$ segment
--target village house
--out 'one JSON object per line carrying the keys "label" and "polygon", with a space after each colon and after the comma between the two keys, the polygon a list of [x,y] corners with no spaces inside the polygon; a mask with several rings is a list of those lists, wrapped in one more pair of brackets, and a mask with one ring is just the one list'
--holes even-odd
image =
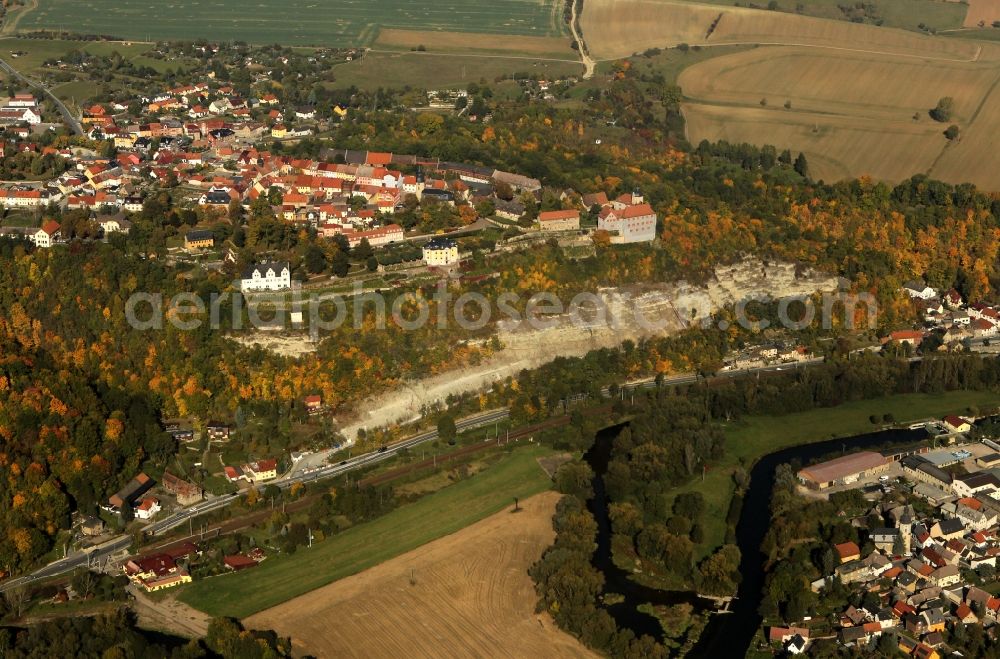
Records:
{"label": "village house", "polygon": [[266,459],[242,465],[242,470],[244,478],[252,483],[256,483],[277,478],[277,459]]}
{"label": "village house", "polygon": [[184,480],[172,474],[167,470],[163,474],[161,483],[164,489],[175,496],[179,505],[184,506],[188,506],[201,501],[204,497],[202,488],[196,484]]}
{"label": "village house", "polygon": [[123,569],[126,576],[136,585],[150,593],[186,583],[190,583],[192,579],[187,571],[177,565],[175,558],[168,554],[157,554],[148,556],[131,559],[124,564]]}
{"label": "village house", "polygon": [[579,230],[580,226],[580,215],[579,211],[573,210],[558,210],[554,211],[546,211],[539,214],[538,218],[539,226],[542,231],[556,231]]}
{"label": "village house", "polygon": [[94,516],[84,516],[80,523],[80,531],[83,536],[88,537],[94,537],[103,534],[105,529],[105,522],[98,517]]}
{"label": "village house", "polygon": [[62,236],[60,224],[53,220],[47,220],[42,225],[35,233],[29,235],[29,238],[36,247],[43,248],[49,248],[61,241]]}
{"label": "village house", "polygon": [[951,415],[944,418],[943,424],[951,433],[964,433],[970,431],[972,428],[972,424],[970,420],[959,416]]}
{"label": "village house", "polygon": [[834,545],[834,549],[839,558],[841,564],[860,559],[860,550],[857,544],[853,542],[846,542],[844,543]]}
{"label": "village house", "polygon": [[184,248],[189,251],[200,249],[211,249],[214,245],[214,235],[211,231],[203,230],[190,231],[185,233],[184,244]]}
{"label": "village house", "polygon": [[230,425],[217,421],[209,421],[206,425],[206,433],[211,441],[228,441],[230,437],[231,429]]}
{"label": "village house", "polygon": [[495,213],[497,217],[515,222],[521,219],[525,213],[525,208],[523,204],[515,200],[510,201],[498,200],[495,206]]}
{"label": "village house", "polygon": [[937,291],[924,283],[916,280],[912,280],[904,283],[903,287],[904,291],[912,298],[924,300],[928,300],[937,296]]}
{"label": "village house", "polygon": [[275,291],[291,289],[290,266],[288,262],[267,262],[250,267],[242,273],[241,282],[241,290],[248,291]]}
{"label": "village house", "polygon": [[906,344],[914,348],[920,345],[926,333],[918,330],[898,330],[890,333],[887,337],[883,339],[883,344],[895,343],[896,344]]}
{"label": "village house", "polygon": [[458,262],[459,258],[458,244],[454,241],[446,238],[434,238],[426,243],[422,248],[422,258],[426,265],[431,266],[449,266]]}
{"label": "village house", "polygon": [[108,501],[111,507],[116,510],[120,510],[125,505],[132,505],[141,496],[154,486],[154,481],[144,473],[140,473],[135,477],[120,490],[115,494],[109,497]]}
{"label": "village house", "polygon": [[942,520],[935,523],[929,530],[931,537],[944,540],[962,537],[965,533],[965,527],[962,521],[956,518]]}
{"label": "village house", "polygon": [[988,472],[976,472],[974,473],[960,475],[955,477],[952,484],[952,488],[956,495],[960,497],[972,497],[980,493],[992,496],[1000,490],[1000,479]]}
{"label": "village house", "polygon": [[318,395],[309,395],[303,398],[304,405],[308,413],[312,414],[321,411],[322,407],[322,398]]}
{"label": "village house", "polygon": [[155,516],[161,509],[161,507],[158,499],[154,497],[145,497],[135,508],[135,515],[137,519],[144,520],[148,520]]}

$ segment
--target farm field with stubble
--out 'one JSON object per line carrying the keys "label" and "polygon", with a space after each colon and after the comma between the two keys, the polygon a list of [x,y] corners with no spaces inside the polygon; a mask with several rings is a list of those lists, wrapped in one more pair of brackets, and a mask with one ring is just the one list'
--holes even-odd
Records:
{"label": "farm field with stubble", "polygon": [[[895,182],[921,172],[951,183],[971,182],[985,189],[1000,190],[1000,174],[990,165],[1000,131],[1000,95],[1000,47],[994,43],[919,34],[903,30],[768,11],[665,0],[588,0],[581,22],[590,52],[600,59],[624,58],[639,50],[688,44],[703,51],[678,77],[689,140],[745,142],[806,153],[812,177],[829,181],[864,175]],[[954,111],[946,122],[933,121],[928,112],[943,96],[953,98]],[[706,58],[703,53],[719,46],[739,44],[748,49]],[[952,124],[960,130],[957,139],[948,140],[943,131]]]}
{"label": "farm field with stubble", "polygon": [[547,492],[523,501],[521,513],[511,513],[508,508],[471,526],[353,576],[311,592],[246,619],[247,627],[275,629],[279,634],[291,636],[298,651],[321,657],[392,657],[489,656],[575,658],[596,656],[571,636],[559,630],[548,616],[534,613],[535,591],[527,571],[554,539],[551,518],[560,494]]}
{"label": "farm field with stubble", "polygon": [[549,489],[552,482],[537,460],[552,453],[549,449],[536,445],[521,447],[507,454],[483,471],[369,522],[352,527],[295,554],[269,558],[258,568],[197,581],[184,587],[178,598],[185,603],[215,616],[246,617],[382,563],[437,539],[460,530],[508,507],[516,496],[523,499]]}

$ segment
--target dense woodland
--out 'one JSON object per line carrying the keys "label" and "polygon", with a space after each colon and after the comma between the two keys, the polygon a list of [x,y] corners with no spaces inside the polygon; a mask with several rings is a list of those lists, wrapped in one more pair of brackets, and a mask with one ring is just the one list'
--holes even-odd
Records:
{"label": "dense woodland", "polygon": [[138,659],[278,659],[292,656],[290,640],[280,638],[272,631],[245,631],[238,621],[220,618],[212,620],[205,638],[192,641],[145,631],[138,628],[132,615],[127,609],[121,608],[113,613],[92,617],[62,618],[37,624],[24,628],[0,627],[0,656],[12,659],[46,659],[54,657],[77,657],[83,659],[133,658]]}

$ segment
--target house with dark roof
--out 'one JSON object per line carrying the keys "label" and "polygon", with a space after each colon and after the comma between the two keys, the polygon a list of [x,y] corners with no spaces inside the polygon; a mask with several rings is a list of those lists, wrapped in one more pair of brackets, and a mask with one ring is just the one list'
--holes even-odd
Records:
{"label": "house with dark roof", "polygon": [[204,249],[209,249],[213,247],[215,242],[214,235],[211,231],[205,230],[196,230],[185,233],[184,246],[185,250]]}
{"label": "house with dark roof", "polygon": [[911,455],[905,457],[900,461],[900,465],[907,477],[917,481],[940,487],[951,488],[952,480],[952,476],[943,470],[937,467],[924,458],[918,455]]}
{"label": "house with dark roof", "polygon": [[152,488],[155,483],[151,478],[144,473],[140,473],[130,481],[120,490],[108,499],[110,505],[115,509],[120,509],[126,504],[131,505],[142,495]]}
{"label": "house with dark roof", "polygon": [[952,486],[953,491],[960,497],[972,497],[976,494],[981,493],[989,493],[996,490],[1000,490],[1000,479],[988,472],[975,472],[977,473],[965,474],[955,477]]}
{"label": "house with dark roof", "polygon": [[289,262],[265,262],[247,268],[241,275],[241,291],[274,291],[291,289],[290,267]]}
{"label": "house with dark roof", "polygon": [[932,537],[946,540],[961,537],[965,532],[965,525],[959,518],[951,518],[937,522],[931,527],[930,532]]}

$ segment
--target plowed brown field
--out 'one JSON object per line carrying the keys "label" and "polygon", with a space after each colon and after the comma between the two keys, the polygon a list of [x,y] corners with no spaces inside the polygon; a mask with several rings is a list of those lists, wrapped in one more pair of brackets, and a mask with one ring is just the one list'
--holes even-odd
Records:
{"label": "plowed brown field", "polygon": [[551,518],[560,495],[549,491],[522,502],[523,511],[513,514],[507,510],[364,572],[329,585],[248,618],[245,622],[250,627],[275,629],[279,634],[291,636],[297,650],[320,657],[429,657],[456,656],[479,657],[595,657],[574,638],[556,628],[548,616],[534,614],[536,596],[527,569],[553,540]]}

